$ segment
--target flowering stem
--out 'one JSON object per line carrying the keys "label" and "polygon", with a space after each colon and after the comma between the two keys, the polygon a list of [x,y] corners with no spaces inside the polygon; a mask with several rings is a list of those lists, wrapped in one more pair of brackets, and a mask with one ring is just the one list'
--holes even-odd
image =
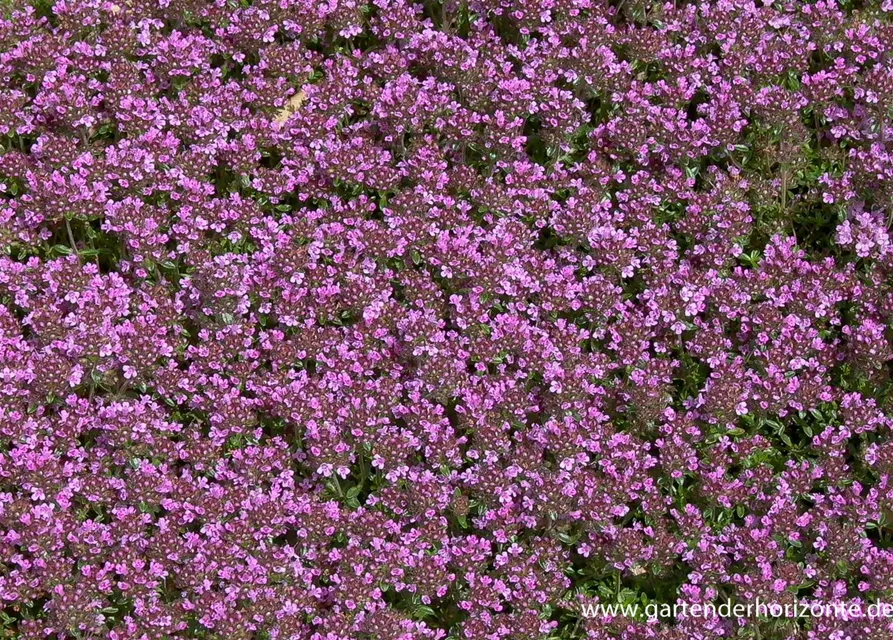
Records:
{"label": "flowering stem", "polygon": [[72,228],[70,224],[70,220],[67,215],[65,218],[65,224],[68,237],[72,251],[79,256],[79,254],[73,232]]}

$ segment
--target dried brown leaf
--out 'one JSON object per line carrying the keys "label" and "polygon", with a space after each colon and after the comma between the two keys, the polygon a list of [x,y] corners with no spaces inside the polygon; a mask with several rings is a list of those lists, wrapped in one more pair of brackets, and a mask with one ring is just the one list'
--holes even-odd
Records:
{"label": "dried brown leaf", "polygon": [[285,107],[278,112],[274,120],[278,123],[283,123],[289,119],[306,101],[307,95],[304,90],[300,90],[293,96],[289,100]]}

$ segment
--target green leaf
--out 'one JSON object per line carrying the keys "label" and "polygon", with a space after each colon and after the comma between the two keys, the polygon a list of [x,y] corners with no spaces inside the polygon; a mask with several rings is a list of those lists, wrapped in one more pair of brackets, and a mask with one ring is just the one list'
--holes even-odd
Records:
{"label": "green leaf", "polygon": [[435,612],[432,608],[428,606],[420,605],[415,609],[413,614],[416,619],[421,619],[429,617],[435,617]]}

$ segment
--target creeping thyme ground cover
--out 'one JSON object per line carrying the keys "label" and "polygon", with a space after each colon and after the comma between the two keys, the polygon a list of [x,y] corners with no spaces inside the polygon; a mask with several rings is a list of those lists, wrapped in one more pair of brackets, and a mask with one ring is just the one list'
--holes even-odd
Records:
{"label": "creeping thyme ground cover", "polygon": [[893,2],[558,0],[34,0],[3,3],[0,36],[0,620],[2,638],[327,640],[796,639],[893,639],[892,620],[585,617],[594,603],[893,603],[893,352],[893,143]]}

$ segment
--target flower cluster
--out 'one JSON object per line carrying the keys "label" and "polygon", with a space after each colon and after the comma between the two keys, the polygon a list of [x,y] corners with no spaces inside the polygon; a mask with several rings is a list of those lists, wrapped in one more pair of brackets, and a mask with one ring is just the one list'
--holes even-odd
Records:
{"label": "flower cluster", "polygon": [[0,10],[0,633],[12,638],[352,640],[864,639],[893,637],[893,620],[586,618],[581,608],[595,602],[893,602],[893,126],[893,3],[868,0],[325,0],[30,0]]}

